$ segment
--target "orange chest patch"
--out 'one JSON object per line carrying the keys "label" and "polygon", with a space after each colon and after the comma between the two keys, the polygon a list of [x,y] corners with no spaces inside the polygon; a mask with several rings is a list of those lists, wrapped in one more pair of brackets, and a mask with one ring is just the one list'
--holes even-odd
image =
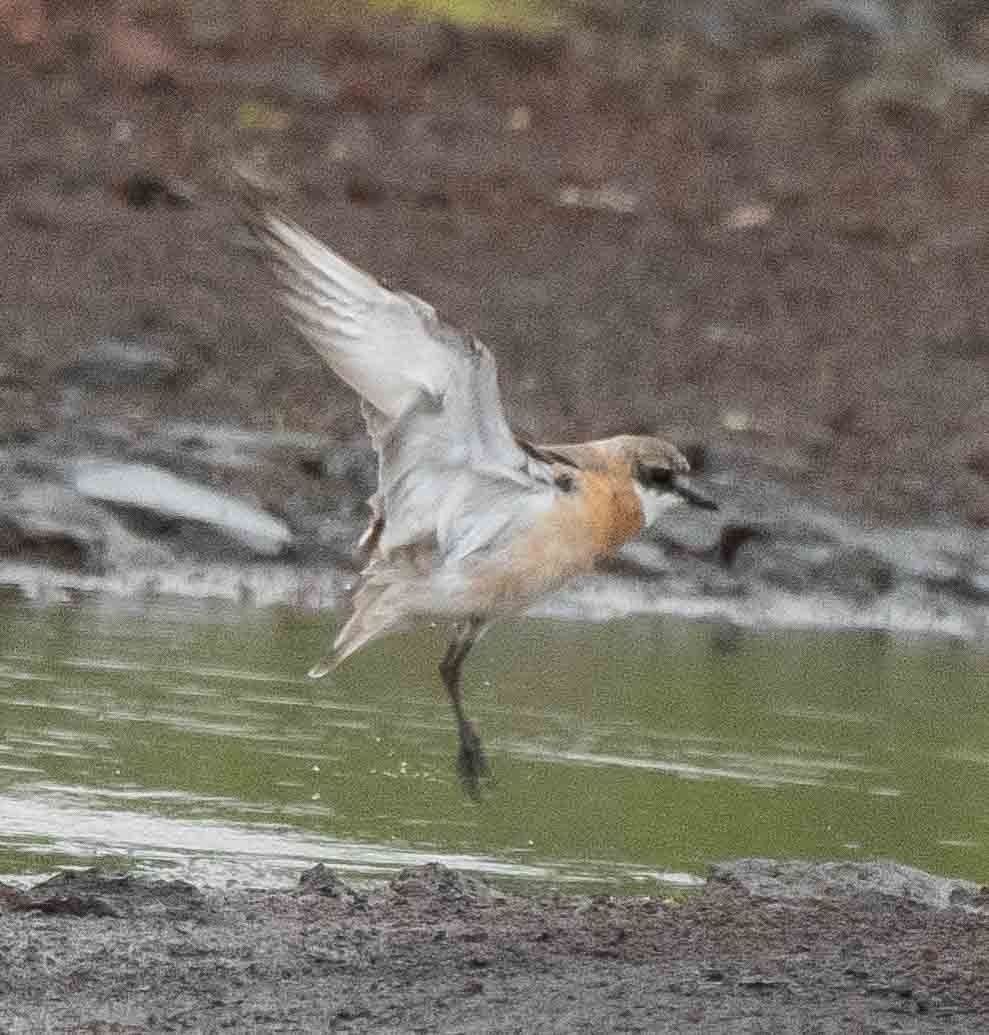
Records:
{"label": "orange chest patch", "polygon": [[509,603],[518,604],[538,593],[555,588],[571,576],[589,573],[598,558],[612,551],[641,530],[643,518],[641,505],[630,475],[621,470],[605,472],[579,472],[576,492],[559,497],[552,511],[527,535],[513,545],[507,556],[478,572],[475,590],[492,601],[491,610]]}
{"label": "orange chest patch", "polygon": [[581,478],[581,488],[574,518],[575,524],[584,526],[586,534],[596,553],[606,553],[616,548],[637,534],[642,529],[643,515],[640,501],[631,477],[623,471],[596,472],[584,471]]}
{"label": "orange chest patch", "polygon": [[641,505],[630,475],[620,468],[603,472],[585,471],[579,473],[576,492],[559,498],[551,515],[539,527],[526,544],[526,553],[551,569],[579,571],[589,570],[596,558],[613,550],[641,531],[643,519]]}

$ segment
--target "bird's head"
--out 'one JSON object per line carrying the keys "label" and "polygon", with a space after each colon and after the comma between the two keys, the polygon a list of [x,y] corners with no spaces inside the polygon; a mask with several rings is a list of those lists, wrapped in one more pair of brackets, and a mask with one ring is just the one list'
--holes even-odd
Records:
{"label": "bird's head", "polygon": [[671,444],[661,439],[647,436],[619,436],[621,451],[628,460],[643,509],[643,522],[645,527],[651,526],[663,512],[682,502],[707,510],[718,510],[718,504],[699,490],[689,479],[690,466],[686,458]]}
{"label": "bird's head", "polygon": [[644,529],[654,524],[660,515],[678,503],[685,502],[702,509],[717,510],[719,505],[700,491],[689,479],[690,464],[680,451],[669,442],[655,437],[636,435],[620,435],[615,437],[574,444],[526,447],[533,455],[549,462],[554,462],[584,470],[604,471],[619,466],[627,468],[631,474],[642,506]]}

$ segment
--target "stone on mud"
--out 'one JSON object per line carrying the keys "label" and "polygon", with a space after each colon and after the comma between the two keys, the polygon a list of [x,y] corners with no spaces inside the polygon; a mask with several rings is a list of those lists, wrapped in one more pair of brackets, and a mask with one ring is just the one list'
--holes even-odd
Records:
{"label": "stone on mud", "polygon": [[210,526],[264,556],[278,556],[293,542],[293,534],[285,523],[239,499],[176,476],[161,468],[146,464],[92,460],[76,462],[73,478],[76,490],[87,498],[119,506],[149,511],[166,517],[194,521]]}

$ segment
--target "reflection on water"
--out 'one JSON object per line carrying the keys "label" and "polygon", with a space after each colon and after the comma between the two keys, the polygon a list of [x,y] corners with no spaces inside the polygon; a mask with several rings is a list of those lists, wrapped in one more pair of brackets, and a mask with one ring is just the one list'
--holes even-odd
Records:
{"label": "reflection on water", "polygon": [[472,654],[468,674],[470,708],[485,737],[498,782],[479,806],[465,800],[453,772],[455,733],[435,672],[443,632],[428,630],[382,642],[321,683],[303,675],[330,637],[329,621],[291,611],[239,609],[226,605],[125,605],[96,600],[72,608],[5,607],[0,615],[0,873],[34,876],[61,865],[118,862],[177,873],[199,882],[291,883],[316,860],[360,876],[432,860],[497,876],[644,889],[660,880],[689,885],[714,860],[737,855],[891,857],[932,870],[984,880],[989,860],[989,657],[941,640],[909,643],[871,634],[731,634],[719,626],[643,618],[597,626],[539,621],[507,623],[493,631]]}

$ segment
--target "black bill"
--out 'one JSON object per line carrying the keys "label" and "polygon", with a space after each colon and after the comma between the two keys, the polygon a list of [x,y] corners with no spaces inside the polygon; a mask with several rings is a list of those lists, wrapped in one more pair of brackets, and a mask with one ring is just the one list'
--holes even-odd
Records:
{"label": "black bill", "polygon": [[672,480],[672,490],[690,504],[706,510],[719,510],[718,502],[698,490],[689,479],[682,475],[675,475]]}

